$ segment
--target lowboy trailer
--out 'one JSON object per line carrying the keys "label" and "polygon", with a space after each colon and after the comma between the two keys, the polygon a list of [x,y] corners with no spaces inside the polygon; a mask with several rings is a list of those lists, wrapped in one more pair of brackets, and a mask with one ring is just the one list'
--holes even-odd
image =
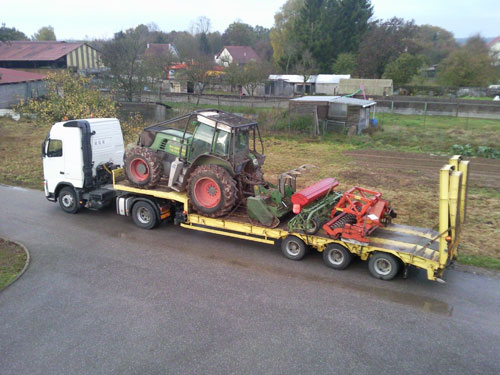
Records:
{"label": "lowboy trailer", "polygon": [[326,265],[334,269],[345,269],[351,262],[354,256],[358,256],[364,261],[368,260],[369,271],[374,277],[385,280],[392,280],[403,267],[405,275],[410,265],[426,270],[428,279],[443,282],[442,276],[445,269],[456,257],[463,224],[466,217],[467,186],[469,162],[456,155],[440,171],[439,224],[436,230],[391,223],[384,227],[378,228],[369,238],[368,244],[346,239],[331,239],[322,229],[314,235],[288,230],[287,221],[282,222],[277,228],[271,228],[254,224],[249,221],[246,212],[236,211],[224,218],[212,218],[193,213],[186,193],[171,191],[161,186],[150,190],[133,187],[124,178],[122,169],[113,169],[113,188],[117,193],[117,212],[122,215],[131,216],[138,226],[150,229],[166,218],[172,218],[174,222],[184,228],[273,245],[280,241],[283,255],[288,259],[301,260],[311,248],[323,253],[323,258]]}

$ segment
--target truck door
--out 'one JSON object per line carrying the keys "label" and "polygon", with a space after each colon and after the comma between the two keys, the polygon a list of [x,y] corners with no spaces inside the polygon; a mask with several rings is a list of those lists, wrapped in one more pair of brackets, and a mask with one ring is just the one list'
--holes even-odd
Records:
{"label": "truck door", "polygon": [[47,138],[43,145],[43,166],[46,192],[53,193],[58,183],[65,179],[65,166],[63,154],[63,142],[61,139],[51,138]]}

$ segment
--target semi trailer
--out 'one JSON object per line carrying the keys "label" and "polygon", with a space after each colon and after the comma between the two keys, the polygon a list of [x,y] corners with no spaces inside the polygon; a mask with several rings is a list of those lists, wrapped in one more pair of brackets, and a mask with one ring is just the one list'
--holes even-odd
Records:
{"label": "semi trailer", "polygon": [[[139,228],[152,229],[165,222],[188,229],[272,245],[279,244],[283,255],[290,260],[302,260],[311,249],[322,253],[325,264],[332,269],[342,270],[348,267],[355,256],[368,263],[368,269],[374,277],[390,281],[402,270],[405,277],[410,266],[425,270],[428,279],[441,282],[444,271],[456,257],[466,216],[467,184],[470,163],[457,154],[439,171],[439,224],[433,229],[410,226],[393,223],[394,211],[379,193],[356,187],[343,193],[335,190],[339,182],[332,178],[326,179],[297,192],[295,178],[310,167],[305,165],[279,175],[277,185],[265,181],[260,171],[264,158],[263,146],[259,154],[255,147],[262,144],[256,123],[216,110],[202,110],[174,119],[196,127],[193,133],[167,127],[172,121],[154,125],[141,134],[136,145],[125,148],[119,121],[115,119],[85,119],[60,122],[53,125],[42,146],[45,196],[49,201],[58,202],[63,211],[73,214],[84,208],[97,210],[115,203],[117,215],[130,216]],[[168,175],[161,178],[151,175],[153,168],[162,168]],[[153,150],[149,147],[156,142],[158,146]],[[230,196],[230,205],[223,201]],[[195,178],[180,178],[190,174]],[[153,187],[149,177],[155,177]],[[169,180],[169,176],[175,176],[175,181]],[[201,153],[195,147],[205,149]]]}

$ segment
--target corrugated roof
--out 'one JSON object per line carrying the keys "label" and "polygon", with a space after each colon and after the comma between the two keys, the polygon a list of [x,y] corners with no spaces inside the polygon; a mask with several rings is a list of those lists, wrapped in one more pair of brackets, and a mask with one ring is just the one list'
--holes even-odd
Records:
{"label": "corrugated roof", "polygon": [[342,104],[350,105],[355,106],[360,106],[364,108],[376,105],[375,101],[347,97],[335,96],[321,96],[305,96],[297,98],[291,99],[291,101],[302,102],[324,102]]}
{"label": "corrugated roof", "polygon": [[43,42],[19,41],[9,41],[11,42],[0,43],[0,61],[51,61],[56,60],[64,56],[83,45],[85,43],[71,43],[51,41]]}
{"label": "corrugated roof", "polygon": [[230,54],[235,62],[239,64],[243,64],[247,63],[251,61],[259,61],[260,58],[251,46],[224,46],[222,50],[215,58],[219,58],[224,49],[227,49]]}
{"label": "corrugated roof", "polygon": [[342,79],[350,79],[351,75],[345,75],[325,74],[318,74],[316,78],[316,83],[321,84],[338,84],[341,78]]}
{"label": "corrugated roof", "polygon": [[43,80],[45,76],[40,74],[23,71],[17,70],[12,69],[0,68],[0,84],[15,83]]}

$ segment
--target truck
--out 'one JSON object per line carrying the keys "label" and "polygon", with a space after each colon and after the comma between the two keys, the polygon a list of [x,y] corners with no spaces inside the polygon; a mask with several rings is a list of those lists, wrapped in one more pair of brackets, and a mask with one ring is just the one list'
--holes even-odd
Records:
{"label": "truck", "polygon": [[[279,175],[277,185],[265,181],[260,170],[265,157],[257,123],[219,110],[200,110],[147,128],[140,135],[136,144],[125,147],[119,121],[113,118],[68,120],[54,124],[42,145],[45,196],[49,201],[58,202],[64,212],[73,214],[84,208],[95,210],[114,204],[118,215],[129,216],[138,227],[151,230],[165,221],[185,228],[255,242],[279,246],[284,257],[296,261],[303,259],[311,249],[320,252],[326,265],[335,270],[345,270],[356,256],[368,263],[368,269],[375,278],[391,281],[401,270],[406,278],[410,266],[425,270],[428,280],[443,282],[443,273],[456,257],[466,216],[466,209],[469,163],[457,154],[439,171],[439,223],[436,229],[423,228],[393,223],[395,212],[379,193],[356,187],[342,193],[335,190],[339,182],[332,178],[325,179],[296,192],[296,178],[312,166],[305,165]],[[185,123],[184,129],[170,126],[177,122]],[[186,132],[189,125],[194,126],[194,132]],[[261,152],[256,151],[257,145],[261,145]]]}

